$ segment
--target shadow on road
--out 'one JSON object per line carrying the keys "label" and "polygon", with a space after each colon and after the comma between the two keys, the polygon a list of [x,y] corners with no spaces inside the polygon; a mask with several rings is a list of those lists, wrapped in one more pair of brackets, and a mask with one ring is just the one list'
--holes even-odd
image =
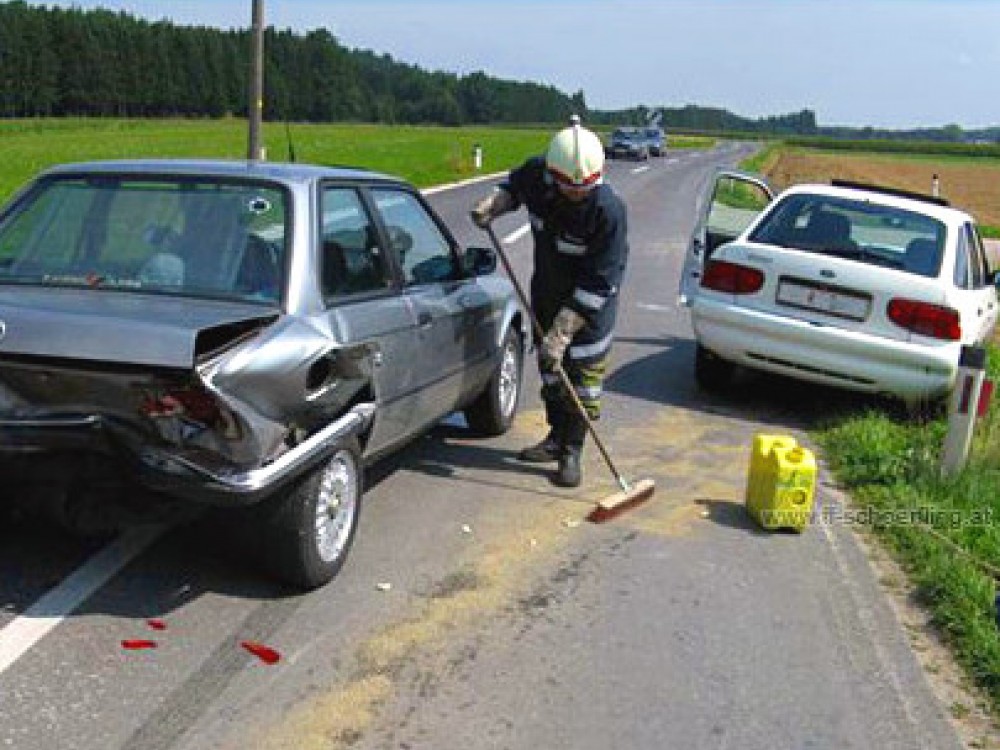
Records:
{"label": "shadow on road", "polygon": [[708,520],[718,525],[743,531],[758,536],[767,536],[774,532],[767,532],[754,523],[748,514],[744,504],[728,500],[720,500],[705,498],[696,498],[693,503],[704,508],[708,513]]}
{"label": "shadow on road", "polygon": [[873,410],[899,412],[899,406],[886,398],[866,395],[835,388],[815,385],[785,377],[741,368],[730,386],[721,392],[709,393],[699,387],[694,377],[695,342],[690,339],[665,336],[658,338],[620,338],[615,343],[656,349],[653,353],[637,357],[615,370],[605,383],[605,390],[656,404],[670,405],[704,412],[800,429],[811,429],[841,418]]}

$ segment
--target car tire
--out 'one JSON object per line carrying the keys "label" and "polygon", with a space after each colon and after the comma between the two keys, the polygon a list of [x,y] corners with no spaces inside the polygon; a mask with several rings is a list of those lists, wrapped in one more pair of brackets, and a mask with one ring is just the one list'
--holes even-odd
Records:
{"label": "car tire", "polygon": [[264,555],[270,571],[275,577],[302,589],[315,589],[329,582],[342,568],[354,539],[360,514],[363,485],[363,473],[360,448],[356,439],[352,438],[338,444],[329,458],[274,499],[273,512],[266,525],[263,541]]}
{"label": "car tire", "polygon": [[694,371],[696,381],[701,388],[711,392],[722,391],[731,384],[735,373],[736,365],[719,357],[702,346],[698,344],[695,356]]}
{"label": "car tire", "polygon": [[506,333],[501,350],[500,359],[485,389],[463,412],[470,428],[478,434],[486,436],[496,436],[505,433],[512,425],[516,412],[522,384],[523,356],[522,336],[512,327]]}

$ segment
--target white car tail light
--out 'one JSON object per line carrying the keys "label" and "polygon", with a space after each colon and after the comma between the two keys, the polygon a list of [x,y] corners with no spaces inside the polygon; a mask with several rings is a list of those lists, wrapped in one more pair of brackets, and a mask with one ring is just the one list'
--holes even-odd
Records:
{"label": "white car tail light", "polygon": [[762,288],[765,278],[763,272],[757,269],[721,260],[713,260],[708,263],[701,281],[701,286],[707,289],[734,294],[753,294]]}
{"label": "white car tail light", "polygon": [[919,301],[895,297],[887,306],[887,315],[890,320],[905,329],[923,335],[944,340],[957,341],[961,339],[961,325],[959,312],[950,308]]}

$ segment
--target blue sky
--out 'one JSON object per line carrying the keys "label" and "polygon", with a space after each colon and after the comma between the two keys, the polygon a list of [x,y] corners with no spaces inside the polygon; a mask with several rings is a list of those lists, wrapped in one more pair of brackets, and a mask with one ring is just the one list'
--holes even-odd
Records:
{"label": "blue sky", "polygon": [[[591,108],[613,109],[642,104],[719,106],[750,118],[813,108],[821,124],[903,128],[957,124],[969,129],[1000,124],[1000,0],[264,0],[267,24],[300,31],[327,27],[346,47],[370,49],[428,69],[464,73],[481,69],[494,76],[551,84],[569,94],[582,89]],[[250,24],[251,0],[76,0],[44,4],[124,10],[142,17],[229,28]]]}

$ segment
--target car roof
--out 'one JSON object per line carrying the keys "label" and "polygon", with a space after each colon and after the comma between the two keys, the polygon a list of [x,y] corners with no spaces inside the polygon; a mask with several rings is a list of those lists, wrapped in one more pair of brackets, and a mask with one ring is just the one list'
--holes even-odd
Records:
{"label": "car roof", "polygon": [[327,166],[309,164],[240,160],[204,159],[122,159],[61,164],[45,170],[42,175],[89,174],[155,174],[159,175],[229,177],[270,180],[292,183],[329,179],[388,182],[407,184],[402,178],[355,167]]}
{"label": "car roof", "polygon": [[910,198],[876,190],[868,190],[861,188],[817,184],[800,184],[792,186],[782,192],[782,196],[802,193],[827,196],[871,203],[897,208],[926,215],[948,224],[974,222],[973,218],[967,213],[958,209],[915,198]]}

